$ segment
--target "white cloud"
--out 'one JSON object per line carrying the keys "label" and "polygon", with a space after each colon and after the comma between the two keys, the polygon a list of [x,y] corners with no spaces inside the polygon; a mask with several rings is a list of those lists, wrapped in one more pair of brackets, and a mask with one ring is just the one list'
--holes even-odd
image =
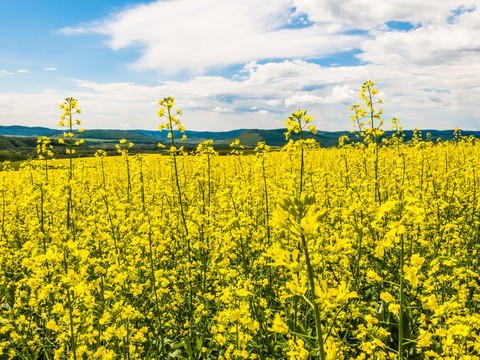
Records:
{"label": "white cloud", "polygon": [[[78,98],[86,127],[125,128],[131,124],[136,128],[156,129],[157,123],[158,97],[175,96],[177,106],[184,111],[183,123],[189,130],[226,130],[238,128],[277,128],[282,126],[291,111],[301,108],[315,116],[317,128],[329,130],[350,129],[348,107],[359,102],[358,91],[364,81],[375,80],[381,93],[386,122],[395,115],[401,119],[405,128],[421,127],[426,128],[478,128],[480,88],[480,0],[413,1],[409,0],[378,2],[373,6],[369,0],[250,0],[221,2],[212,0],[164,0],[141,5],[113,14],[110,18],[74,28],[62,29],[65,34],[101,33],[106,36],[111,49],[135,48],[141,54],[135,64],[136,70],[159,69],[161,74],[182,71],[182,80],[174,80],[173,74],[154,87],[131,82],[102,83],[80,80],[73,81],[71,95]],[[49,90],[39,94],[0,94],[0,117],[31,124],[31,114],[35,113],[35,124],[52,125],[52,118],[58,118],[58,104],[64,98],[56,91]],[[335,66],[322,66],[310,60],[354,48],[360,62],[354,66],[342,66],[342,55],[335,56]],[[291,10],[294,5],[297,10],[296,16],[314,22],[312,26],[296,29],[285,26],[293,22]],[[209,71],[233,64],[243,64],[243,69],[235,74],[213,76]],[[404,21],[415,25],[410,31],[391,30],[385,23],[389,21]],[[1,70],[0,75],[13,74]],[[44,68],[50,72],[56,68]]]}
{"label": "white cloud", "polygon": [[13,75],[13,73],[3,70],[0,70],[0,76],[5,75]]}
{"label": "white cloud", "polygon": [[395,64],[404,66],[411,65],[420,65],[449,64],[455,66],[461,63],[472,63],[480,61],[480,24],[478,20],[480,16],[480,9],[458,15],[453,23],[445,19],[424,26],[408,32],[395,32],[391,31],[382,33],[370,40],[364,41],[359,48],[364,52],[357,56],[364,61],[377,64]]}
{"label": "white cloud", "polygon": [[285,104],[287,107],[294,106],[300,106],[313,104],[318,103],[318,104],[323,103],[324,99],[321,97],[310,94],[304,94],[300,95],[295,95],[285,100]]}
{"label": "white cloud", "polygon": [[[256,0],[233,1],[197,0],[161,0],[128,8],[113,14],[107,19],[99,20],[73,28],[65,28],[60,31],[67,35],[98,33],[107,35],[109,47],[115,50],[131,47],[139,50],[141,55],[134,65],[137,70],[157,69],[166,74],[186,70],[190,74],[200,74],[212,69],[250,62],[253,66],[261,59],[321,58],[331,54],[354,49],[362,51],[356,56],[364,62],[376,64],[424,64],[453,63],[457,61],[478,61],[480,45],[479,0],[425,0],[420,2],[416,0],[386,1],[378,2],[373,6],[370,0],[267,0],[260,2]],[[390,21],[408,22],[417,28],[410,31],[392,31],[384,24]],[[288,27],[296,16],[304,24],[308,18],[310,26],[295,28]],[[358,32],[344,33],[345,30],[365,30]]]}
{"label": "white cloud", "polygon": [[351,105],[355,100],[358,95],[357,91],[351,88],[347,85],[337,85],[333,88],[331,96],[326,98],[326,103],[339,103],[349,105]]}
{"label": "white cloud", "polygon": [[389,21],[395,21],[410,22],[414,24],[426,24],[445,19],[452,14],[452,10],[456,10],[461,8],[468,9],[478,7],[479,3],[478,0],[422,0],[380,1],[373,3],[369,0],[292,0],[298,11],[308,14],[310,20],[321,23],[328,22],[334,23],[343,28],[366,29],[373,29]]}
{"label": "white cloud", "polygon": [[58,33],[65,35],[79,35],[88,34],[92,32],[99,32],[99,28],[101,25],[101,23],[97,21],[94,21],[86,25],[77,27],[69,27],[63,28],[58,30]]}
{"label": "white cloud", "polygon": [[28,94],[22,93],[16,93],[0,94],[0,119],[4,125],[8,119],[8,125],[42,126],[56,127],[58,123],[56,119],[60,120],[60,115],[58,112],[58,107],[62,101],[62,95],[57,91],[53,89],[47,89],[39,93]]}
{"label": "white cloud", "polygon": [[72,29],[63,29],[64,34],[81,34],[91,32],[105,34],[110,38],[108,43],[113,50],[129,47],[141,48],[142,55],[135,65],[136,69],[160,69],[166,72],[176,72],[187,69],[190,73],[201,73],[212,68],[244,63],[253,60],[263,59],[301,57],[320,57],[337,52],[351,49],[363,37],[335,33],[330,25],[317,24],[313,26],[301,28],[287,28],[292,6],[291,0],[255,0],[233,1],[199,0],[169,0],[144,4],[117,14],[102,23],[94,23]]}
{"label": "white cloud", "polygon": [[271,99],[273,100],[269,100],[264,103],[269,106],[273,106],[274,107],[282,104],[282,101],[279,99]]}
{"label": "white cloud", "polygon": [[20,69],[16,71],[19,73],[27,73],[30,71],[27,69]]}
{"label": "white cloud", "polygon": [[284,102],[286,107],[295,106],[300,106],[314,104],[329,104],[340,103],[348,105],[351,105],[355,100],[356,91],[352,89],[347,85],[340,86],[336,85],[332,90],[331,95],[324,97],[316,96],[311,93],[307,93],[300,95],[295,95],[291,97],[286,99]]}
{"label": "white cloud", "polygon": [[222,107],[218,106],[214,108],[213,111],[216,112],[224,113],[233,112],[233,109],[228,107]]}
{"label": "white cloud", "polygon": [[[125,124],[133,124],[135,128],[156,129],[160,120],[156,117],[158,97],[175,96],[176,108],[183,110],[182,123],[190,130],[227,130],[239,128],[280,128],[291,112],[299,108],[307,110],[318,121],[317,128],[328,130],[351,129],[348,118],[350,105],[360,102],[358,91],[365,79],[375,79],[385,103],[384,108],[386,123],[393,116],[400,117],[405,128],[421,127],[426,128],[476,128],[478,121],[478,100],[480,96],[479,78],[480,64],[469,66],[434,65],[413,68],[415,77],[401,66],[380,65],[327,68],[299,60],[278,63],[248,64],[245,68],[246,79],[235,81],[216,76],[198,76],[182,81],[168,81],[155,86],[149,86],[126,82],[104,83],[76,80],[76,89],[67,95],[77,97],[82,111],[82,120],[86,128],[125,128]],[[14,94],[10,96],[0,95],[1,118],[17,119],[16,123],[32,124],[31,113],[35,110],[35,125],[55,127],[58,116],[58,105],[65,96],[54,90],[39,94]]]}
{"label": "white cloud", "polygon": [[55,71],[59,70],[55,67],[47,67],[42,70],[46,71]]}
{"label": "white cloud", "polygon": [[118,125],[120,129],[135,129],[134,125],[129,123],[125,124],[126,123],[119,123]]}

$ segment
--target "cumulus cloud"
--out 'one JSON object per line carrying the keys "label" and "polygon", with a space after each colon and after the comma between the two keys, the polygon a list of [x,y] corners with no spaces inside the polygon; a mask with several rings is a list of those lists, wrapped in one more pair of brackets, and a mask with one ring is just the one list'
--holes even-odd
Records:
{"label": "cumulus cloud", "polygon": [[0,120],[4,121],[8,120],[9,125],[42,126],[56,127],[57,123],[51,123],[52,119],[59,119],[58,108],[63,96],[57,91],[53,89],[46,89],[39,93],[10,93],[4,94],[0,93],[0,103],[1,115]]}
{"label": "cumulus cloud", "polygon": [[[405,128],[421,127],[426,128],[475,128],[478,121],[478,101],[480,90],[477,77],[471,74],[480,73],[480,64],[467,67],[429,66],[415,68],[416,76],[406,73],[404,67],[379,65],[329,68],[299,60],[278,63],[252,64],[245,65],[243,80],[234,80],[216,76],[197,76],[181,81],[165,81],[156,86],[139,85],[132,82],[104,83],[79,80],[74,81],[76,88],[70,95],[78,98],[82,109],[82,119],[86,127],[117,128],[133,123],[135,128],[156,129],[158,122],[156,115],[158,97],[175,95],[177,108],[184,110],[182,121],[189,130],[228,130],[240,128],[281,128],[289,114],[299,108],[307,110],[316,118],[318,129],[332,130],[351,129],[348,118],[350,105],[360,102],[358,91],[365,79],[375,79],[384,101],[385,121],[396,115],[401,119]],[[26,109],[25,104],[33,104],[37,110],[35,118],[37,126],[42,119],[44,126],[55,126],[51,120],[57,118],[58,104],[64,96],[52,91],[42,94],[0,96],[0,109],[8,106],[12,109],[8,114],[27,123],[31,121],[31,108]]]}
{"label": "cumulus cloud", "polygon": [[214,108],[213,111],[216,112],[224,113],[233,112],[233,109],[231,108],[226,108],[218,106]]}
{"label": "cumulus cloud", "polygon": [[[72,28],[65,28],[60,31],[68,35],[98,33],[107,36],[109,46],[115,50],[132,47],[139,50],[141,54],[133,66],[138,70],[153,69],[161,70],[165,74],[185,70],[190,74],[202,74],[219,67],[248,63],[254,64],[263,59],[319,58],[354,49],[358,50],[357,58],[368,64],[414,64],[418,65],[478,61],[480,50],[479,0],[426,0],[420,2],[416,0],[388,1],[379,2],[372,6],[371,0],[266,0],[261,2],[253,0],[219,2],[214,0],[162,0],[127,8],[111,15],[108,19],[101,19]],[[397,31],[385,25],[392,21],[408,23],[413,27],[410,31]],[[301,27],[291,27],[294,18],[301,19]],[[345,30],[362,30],[350,32]]]}
{"label": "cumulus cloud", "polygon": [[264,103],[267,105],[272,106],[274,107],[282,104],[282,101],[279,99],[271,99],[273,100],[268,100]]}
{"label": "cumulus cloud", "polygon": [[[117,128],[132,124],[137,128],[155,129],[158,123],[156,116],[158,97],[174,95],[179,108],[184,110],[184,124],[191,130],[226,130],[238,128],[279,128],[291,111],[301,108],[315,116],[318,128],[329,130],[349,129],[348,107],[359,102],[358,91],[364,81],[375,79],[384,101],[385,121],[394,116],[401,118],[405,128],[421,127],[428,128],[478,127],[480,87],[480,0],[415,1],[411,0],[377,2],[374,6],[367,0],[251,0],[220,2],[212,0],[162,0],[136,6],[112,14],[109,18],[62,30],[67,35],[104,34],[112,50],[134,48],[140,54],[134,65],[137,70],[156,69],[164,79],[154,87],[130,82],[100,83],[93,81],[75,80],[72,95],[78,98],[84,110],[86,128],[92,118],[96,127]],[[20,109],[31,98],[33,104],[45,103],[58,105],[58,93],[21,95],[22,103],[13,102],[4,95],[0,95],[0,106]],[[341,54],[353,49],[356,56],[345,67]],[[36,116],[36,121],[51,121],[52,114],[50,110]],[[31,107],[28,111],[20,110],[14,115],[29,120],[33,111]],[[335,55],[335,66],[319,61],[327,55]],[[411,25],[399,30],[391,25],[392,20]],[[176,72],[181,72],[183,80],[174,80]],[[230,65],[236,65],[234,74],[226,70]],[[1,70],[0,75],[12,74]]]}
{"label": "cumulus cloud", "polygon": [[240,64],[253,60],[263,59],[301,57],[305,58],[320,57],[337,52],[351,49],[363,36],[336,33],[329,24],[325,25],[320,23],[302,28],[288,28],[292,7],[292,0],[267,0],[260,2],[256,0],[232,1],[200,0],[169,0],[145,4],[120,12],[102,23],[93,23],[75,28],[62,29],[64,34],[100,33],[109,36],[108,45],[116,50],[128,47],[141,47],[142,55],[135,65],[136,69],[160,69],[166,72],[176,72],[187,69],[190,73],[201,73],[214,67]]}
{"label": "cumulus cloud", "polygon": [[318,103],[323,103],[324,99],[321,97],[310,94],[304,94],[302,95],[295,95],[285,100],[285,105],[288,106],[300,106]]}
{"label": "cumulus cloud", "polygon": [[357,56],[363,61],[376,64],[394,64],[406,66],[411,65],[420,65],[449,64],[455,66],[461,63],[471,63],[480,61],[480,24],[478,20],[480,13],[480,9],[462,13],[453,18],[448,18],[418,28],[409,32],[391,31],[381,33],[373,39],[364,41],[359,48],[363,51]]}
{"label": "cumulus cloud", "polygon": [[120,129],[135,129],[134,125],[129,123],[125,124],[126,123],[119,123],[118,125]]}
{"label": "cumulus cloud", "polygon": [[300,106],[314,104],[332,104],[334,103],[351,104],[354,102],[356,91],[352,89],[347,85],[340,86],[336,85],[333,89],[331,95],[324,97],[316,96],[310,93],[306,93],[301,95],[295,95],[289,98],[285,99],[285,106]]}
{"label": "cumulus cloud", "polygon": [[413,0],[391,1],[379,1],[374,4],[369,0],[292,0],[298,12],[308,14],[310,20],[316,22],[322,23],[329,22],[334,23],[343,28],[349,28],[370,30],[390,21],[397,21],[408,22],[414,24],[426,24],[438,21],[442,21],[450,16],[453,10],[461,11],[467,9],[472,9],[478,6],[478,0],[427,0],[421,1]]}

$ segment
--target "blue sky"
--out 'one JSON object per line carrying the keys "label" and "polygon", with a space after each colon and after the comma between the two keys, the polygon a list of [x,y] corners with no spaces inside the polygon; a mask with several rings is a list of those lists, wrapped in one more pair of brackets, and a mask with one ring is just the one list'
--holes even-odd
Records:
{"label": "blue sky", "polygon": [[155,129],[158,125],[156,101],[166,96],[175,96],[177,107],[183,109],[183,122],[190,130],[226,130],[238,128],[280,128],[290,113],[303,108],[314,116],[318,129],[328,130],[350,129],[349,106],[359,102],[358,91],[364,81],[375,80],[384,101],[385,122],[396,115],[406,128],[451,129],[457,126],[464,129],[480,129],[480,27],[479,0],[413,1],[379,2],[373,8],[369,0],[174,0],[149,1],[111,0],[56,1],[0,0],[0,125],[56,126],[60,114],[58,106],[66,96],[76,96],[83,111],[81,120],[86,128]]}

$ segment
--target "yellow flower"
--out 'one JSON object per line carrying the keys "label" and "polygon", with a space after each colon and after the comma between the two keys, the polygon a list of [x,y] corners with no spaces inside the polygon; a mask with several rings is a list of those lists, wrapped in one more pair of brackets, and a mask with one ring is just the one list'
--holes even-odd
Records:
{"label": "yellow flower", "polygon": [[52,309],[52,313],[60,315],[63,315],[65,312],[63,305],[61,303],[57,303],[55,304],[54,304]]}
{"label": "yellow flower", "polygon": [[420,347],[428,347],[432,344],[431,343],[432,334],[424,331],[425,330],[420,330],[420,334],[417,341],[417,346]]}
{"label": "yellow flower", "polygon": [[276,313],[274,319],[273,324],[271,328],[268,329],[271,331],[276,332],[282,334],[287,334],[289,329],[287,324],[284,323],[279,314],[280,313]]}
{"label": "yellow flower", "polygon": [[427,299],[427,301],[422,304],[423,309],[435,311],[439,307],[436,296],[433,294],[431,294]]}
{"label": "yellow flower", "polygon": [[59,328],[54,319],[50,319],[46,324],[46,328],[52,331],[56,332],[60,329]]}
{"label": "yellow flower", "polygon": [[369,324],[376,324],[378,323],[378,319],[369,314],[368,314],[364,316],[365,321]]}
{"label": "yellow flower", "polygon": [[396,299],[389,293],[387,292],[383,292],[380,294],[380,298],[386,303],[390,303],[395,302]]}
{"label": "yellow flower", "polygon": [[417,269],[412,267],[407,266],[409,265],[404,265],[404,276],[405,280],[407,280],[414,289],[417,288],[418,284]]}
{"label": "yellow flower", "polygon": [[335,340],[329,337],[325,343],[325,346],[326,360],[343,360],[344,358],[343,353]]}
{"label": "yellow flower", "polygon": [[375,281],[381,281],[382,279],[376,272],[370,269],[370,270],[367,271],[367,280],[369,283]]}
{"label": "yellow flower", "polygon": [[296,343],[292,340],[287,341],[289,346],[290,346],[290,350],[287,352],[287,356],[288,354],[290,360],[304,360],[308,358],[309,357],[309,353],[304,347],[304,341],[300,339],[297,339]]}
{"label": "yellow flower", "polygon": [[298,275],[293,273],[292,277],[292,281],[288,282],[285,286],[292,291],[295,295],[304,295],[306,291],[306,287],[307,279],[305,276],[301,276],[299,281]]}
{"label": "yellow flower", "polygon": [[390,303],[388,307],[388,310],[392,313],[397,316],[399,315],[400,306],[401,305],[397,304]]}

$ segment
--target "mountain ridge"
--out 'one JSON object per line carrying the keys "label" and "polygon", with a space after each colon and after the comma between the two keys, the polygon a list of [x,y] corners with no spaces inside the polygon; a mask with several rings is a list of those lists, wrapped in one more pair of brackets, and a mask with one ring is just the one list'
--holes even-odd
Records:
{"label": "mountain ridge", "polygon": [[[286,129],[236,129],[228,131],[199,131],[185,130],[184,134],[187,135],[187,139],[183,144],[188,147],[192,147],[205,140],[213,140],[214,146],[228,146],[234,139],[239,139],[241,144],[247,147],[255,147],[259,141],[265,141],[268,146],[280,147],[286,144],[285,134]],[[168,137],[169,131],[147,130],[138,129],[132,130],[108,129],[88,129],[81,133],[75,133],[76,138],[83,138],[88,145],[104,147],[123,139],[142,145],[153,145],[162,141],[166,146],[170,140]],[[21,125],[0,125],[0,135],[8,137],[20,137],[31,138],[45,136],[55,139],[63,136],[64,129],[53,129],[45,127],[32,127]],[[319,142],[322,147],[332,147],[338,145],[338,138],[343,135],[349,136],[350,140],[355,141],[355,136],[349,131],[325,131],[319,130],[315,135],[310,132],[304,134],[304,138],[312,138]],[[429,132],[431,140],[435,141],[439,138],[446,141],[454,138],[454,130],[440,130],[426,129],[421,131],[424,139]],[[480,131],[462,131],[463,136],[474,136],[480,139]],[[404,130],[405,141],[409,141],[413,135],[413,130]],[[384,136],[389,137],[394,131],[385,131]],[[291,134],[294,141],[299,138],[299,134]],[[179,131],[174,131],[174,135],[180,135]]]}

